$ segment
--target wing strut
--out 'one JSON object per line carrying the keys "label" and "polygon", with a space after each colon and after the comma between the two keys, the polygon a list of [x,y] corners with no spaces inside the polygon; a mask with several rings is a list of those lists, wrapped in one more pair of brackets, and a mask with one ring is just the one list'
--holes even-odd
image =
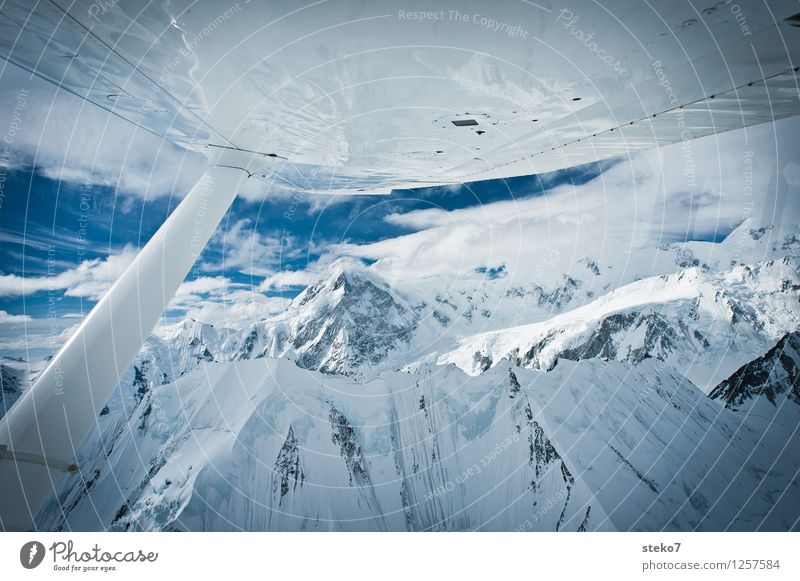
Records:
{"label": "wing strut", "polygon": [[39,509],[64,473],[81,470],[71,459],[124,373],[128,368],[232,203],[247,172],[230,167],[210,167],[140,252],[133,262],[92,310],[38,379],[0,421],[0,528],[7,530],[29,530]]}

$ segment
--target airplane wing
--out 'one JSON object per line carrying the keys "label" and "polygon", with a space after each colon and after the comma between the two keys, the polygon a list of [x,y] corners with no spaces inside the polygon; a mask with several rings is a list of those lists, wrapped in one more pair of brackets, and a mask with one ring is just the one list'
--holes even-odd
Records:
{"label": "airplane wing", "polygon": [[[454,6],[436,1],[397,3],[386,0],[364,3],[336,0],[300,4],[283,0],[261,3],[244,1],[222,6],[209,0],[176,0],[151,2],[80,0],[6,0],[0,8],[0,56],[127,120],[186,147],[249,151],[271,156],[249,167],[253,173],[294,166],[326,168],[322,179],[306,181],[302,189],[359,192],[366,183],[386,192],[395,184],[408,187],[506,177],[550,171],[782,118],[799,113],[795,65],[800,61],[800,16],[796,2],[784,0],[742,5],[726,2],[650,4],[634,0],[574,3],[570,9],[518,0],[487,3],[473,0]],[[336,174],[337,184],[331,187],[324,181],[327,174]]]}

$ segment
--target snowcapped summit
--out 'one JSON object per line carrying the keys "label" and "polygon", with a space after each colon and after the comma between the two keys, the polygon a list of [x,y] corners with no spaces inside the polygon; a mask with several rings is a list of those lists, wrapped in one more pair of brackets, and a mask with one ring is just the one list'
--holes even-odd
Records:
{"label": "snowcapped summit", "polygon": [[310,285],[296,297],[289,308],[297,309],[320,297],[334,297],[339,301],[359,293],[359,287],[363,285],[389,291],[389,283],[381,276],[362,264],[352,261],[339,261],[326,274]]}
{"label": "snowcapped summit", "polygon": [[670,275],[647,278],[621,287],[586,305],[539,323],[519,326],[466,338],[457,349],[440,357],[439,363],[454,363],[469,373],[477,374],[504,358],[510,358],[521,366],[545,370],[552,369],[559,358],[577,360],[593,358],[614,359],[636,364],[650,357],[663,361],[707,392],[741,365],[759,355],[779,337],[800,327],[800,273],[795,259],[786,257],[750,265],[739,265],[719,273],[694,267]]}
{"label": "snowcapped summit", "polygon": [[769,351],[738,369],[728,378],[711,391],[709,397],[722,401],[728,409],[745,410],[751,407],[757,399],[766,399],[774,408],[795,404],[800,405],[800,332],[787,333]]}
{"label": "snowcapped summit", "polygon": [[366,268],[340,265],[326,278],[309,287],[295,299],[285,314],[264,325],[275,329],[274,333],[283,333],[285,350],[291,349],[301,367],[318,370],[327,373],[352,374],[362,367],[373,367],[384,361],[397,346],[408,345],[418,322],[417,313],[406,297],[389,287],[387,282]]}
{"label": "snowcapped summit", "polygon": [[230,337],[232,330],[223,328],[217,329],[211,324],[201,322],[191,318],[187,318],[175,324],[158,328],[154,333],[155,337],[167,344],[175,351],[179,351],[191,357],[208,362],[226,359],[223,357],[219,360],[221,345]]}
{"label": "snowcapped summit", "polygon": [[407,347],[419,320],[418,310],[405,295],[391,288],[385,280],[365,267],[348,263],[340,263],[326,276],[308,287],[294,299],[284,314],[254,324],[244,331],[236,359],[248,359],[262,357],[291,357],[299,366],[332,374],[356,375],[368,369],[379,366],[386,361],[392,351]]}

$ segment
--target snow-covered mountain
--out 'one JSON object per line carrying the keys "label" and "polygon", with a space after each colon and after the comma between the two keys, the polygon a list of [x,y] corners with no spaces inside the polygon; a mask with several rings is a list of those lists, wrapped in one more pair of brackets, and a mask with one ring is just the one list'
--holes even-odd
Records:
{"label": "snow-covered mountain", "polygon": [[219,329],[209,324],[188,318],[178,323],[160,327],[146,340],[140,353],[121,380],[122,392],[132,396],[138,400],[144,395],[151,386],[169,383],[195,369],[203,362],[221,362],[230,360],[239,340],[240,332],[225,328]]}
{"label": "snow-covered mountain", "polygon": [[26,383],[24,376],[24,369],[19,365],[24,362],[4,357],[0,363],[0,403],[0,417],[2,417],[11,406],[18,399],[22,392]]}
{"label": "snow-covered mountain", "polygon": [[709,391],[740,366],[761,354],[782,335],[800,328],[800,272],[796,258],[785,257],[751,265],[741,265],[719,272],[693,267],[671,275],[647,278],[621,287],[586,305],[554,317],[546,321],[465,338],[457,349],[442,356],[439,363],[454,363],[469,373],[479,374],[498,361],[509,358],[518,365],[534,369],[550,370],[560,359],[579,360],[591,358],[612,359],[636,364],[648,358],[654,358],[682,374],[704,390]]}
{"label": "snow-covered mountain", "polygon": [[766,353],[741,367],[712,390],[708,397],[720,400],[728,408],[738,410],[750,410],[753,405],[766,399],[776,409],[785,407],[792,408],[800,405],[800,332],[793,332],[785,335]]}
{"label": "snow-covered mountain", "polygon": [[785,530],[798,526],[800,493],[794,484],[798,469],[797,334],[800,329],[800,238],[744,223],[721,244],[699,242],[659,247],[650,268],[639,256],[625,273],[585,256],[564,271],[524,282],[495,276],[479,282],[392,284],[372,268],[342,262],[296,297],[284,313],[238,329],[219,328],[190,319],[159,329],[148,341],[77,453],[80,473],[66,476],[36,521],[45,529],[198,530]]}
{"label": "snow-covered mountain", "polygon": [[0,362],[0,419],[6,413],[49,362],[49,358],[35,362],[29,362],[19,358],[1,357]]}
{"label": "snow-covered mountain", "polygon": [[[222,365],[210,363],[170,384],[155,387],[129,415],[115,404],[100,423],[102,433],[88,441],[77,455],[81,473],[65,477],[58,495],[41,511],[37,526],[48,529],[189,530],[717,530],[784,530],[794,526],[800,493],[791,483],[800,463],[798,455],[780,455],[780,448],[762,450],[763,428],[750,426],[747,415],[719,406],[678,374],[660,371],[652,360],[636,366],[595,360],[563,363],[547,374],[501,364],[474,378],[453,366],[423,366],[415,373],[385,373],[366,384],[300,369],[290,361],[265,358]],[[796,450],[798,435],[776,423],[769,438],[779,438]]]}
{"label": "snow-covered mountain", "polygon": [[143,391],[148,386],[168,383],[193,370],[202,362],[226,362],[267,357],[290,358],[302,368],[337,374],[361,377],[388,368],[397,368],[419,357],[421,352],[412,343],[412,339],[423,331],[429,333],[434,325],[441,331],[441,325],[424,319],[425,304],[413,300],[389,286],[387,282],[363,266],[339,266],[298,295],[283,314],[256,322],[243,329],[216,328],[212,325],[191,319],[159,328],[147,340],[141,352],[122,381],[123,385],[134,385]]}
{"label": "snow-covered mountain", "polygon": [[410,341],[420,324],[422,305],[413,303],[409,298],[389,286],[387,282],[364,267],[338,265],[327,277],[308,287],[293,301],[284,314],[254,325],[245,331],[243,341],[236,354],[236,360],[263,357],[290,357],[301,367],[331,374],[357,375],[368,369],[381,367],[393,351],[406,352],[410,347]]}
{"label": "snow-covered mountain", "polygon": [[[709,389],[743,363],[760,354],[786,332],[795,330],[796,303],[790,305],[787,324],[758,318],[764,313],[753,312],[749,304],[752,291],[780,311],[783,307],[769,297],[775,284],[796,284],[800,238],[789,233],[777,240],[769,228],[754,229],[747,220],[721,244],[699,242],[665,245],[630,263],[624,273],[586,257],[573,261],[564,274],[553,274],[552,268],[542,269],[540,277],[525,281],[497,278],[448,284],[444,281],[393,285],[374,270],[348,261],[337,265],[293,300],[286,312],[239,329],[218,328],[190,319],[158,329],[146,342],[142,352],[124,378],[123,384],[156,385],[171,381],[196,368],[199,362],[225,362],[265,357],[290,358],[303,368],[367,379],[383,371],[412,367],[422,361],[453,361],[470,373],[480,372],[490,361],[513,355],[513,346],[501,353],[477,346],[470,353],[469,336],[479,343],[491,336],[504,337],[509,341],[540,341],[539,330],[573,325],[572,317],[596,317],[599,327],[588,345],[570,344],[571,349],[583,349],[581,354],[568,353],[556,356],[572,358],[590,357],[604,343],[604,334],[626,334],[632,343],[616,350],[617,358],[632,361],[676,348],[683,351],[679,362],[685,369],[692,364],[694,353],[718,331],[739,337],[735,347],[743,350],[706,379],[699,376],[703,367],[696,361],[691,379]],[[559,342],[550,341],[550,360],[518,361],[524,366],[552,366]],[[756,334],[745,338],[738,319],[731,324],[730,317],[751,318]],[[712,312],[694,307],[692,301],[705,305],[718,301]],[[718,356],[726,343],[718,342],[708,357]],[[677,323],[688,313],[690,331]],[[781,296],[791,299],[792,288],[781,288]],[[650,287],[660,287],[659,298],[650,297]],[[764,316],[778,320],[782,314],[772,312]],[[654,271],[666,273],[660,277],[643,275]],[[722,311],[741,309],[730,316]],[[567,335],[580,334],[574,326]],[[612,340],[607,348],[616,349]]]}

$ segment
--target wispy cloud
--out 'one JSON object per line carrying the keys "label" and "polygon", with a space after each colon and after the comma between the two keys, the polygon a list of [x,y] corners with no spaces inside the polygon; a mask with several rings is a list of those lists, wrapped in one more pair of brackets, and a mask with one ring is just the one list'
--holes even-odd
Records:
{"label": "wispy cloud", "polygon": [[113,282],[119,277],[135,258],[137,250],[131,245],[125,247],[121,253],[111,255],[104,259],[94,259],[81,262],[77,267],[56,272],[46,276],[30,277],[25,277],[14,274],[6,274],[0,275],[0,297],[18,296],[29,295],[44,291],[63,292],[66,297],[81,297],[98,300],[103,296]]}
{"label": "wispy cloud", "polygon": [[272,275],[282,263],[298,256],[302,251],[295,242],[294,238],[288,235],[270,234],[259,231],[252,219],[246,218],[237,221],[231,226],[220,229],[210,243],[208,255],[219,256],[219,260],[207,260],[201,265],[205,272],[216,272],[226,270],[232,270],[243,274],[263,277]]}
{"label": "wispy cloud", "polygon": [[79,323],[75,323],[74,319],[60,318],[55,319],[30,317],[22,323],[10,324],[0,320],[0,351],[6,352],[15,356],[22,355],[32,358],[53,353],[64,344],[71,335],[78,327]]}
{"label": "wispy cloud", "polygon": [[260,284],[259,289],[263,291],[278,291],[307,286],[313,282],[318,275],[318,271],[312,271],[307,269],[295,271],[288,270],[275,273],[267,278]]}
{"label": "wispy cloud", "polygon": [[218,276],[216,277],[200,277],[196,279],[182,283],[175,295],[178,298],[200,294],[218,293],[233,285],[232,281],[226,277]]}
{"label": "wispy cloud", "polygon": [[[791,167],[791,160],[800,156],[800,146],[794,136],[800,128],[800,120],[792,119],[693,141],[689,150],[682,144],[644,152],[611,166],[597,177],[581,185],[565,184],[549,189],[545,194],[527,197],[525,192],[515,191],[516,199],[451,210],[436,208],[393,213],[384,218],[387,223],[412,230],[407,234],[374,242],[348,242],[327,248],[328,260],[347,255],[375,262],[372,267],[394,281],[407,283],[431,277],[461,278],[480,277],[481,268],[504,263],[511,277],[544,276],[537,266],[544,252],[559,256],[559,261],[550,268],[557,278],[585,255],[614,266],[623,278],[634,253],[645,263],[662,243],[698,239],[720,240],[747,216],[759,223],[796,223],[800,218],[800,205],[792,202],[792,193],[769,186],[777,163]],[[278,287],[283,279],[304,281],[304,271],[276,275],[263,284]]]}
{"label": "wispy cloud", "polygon": [[278,297],[269,297],[253,289],[250,284],[236,283],[226,277],[218,276],[216,277],[202,277],[182,284],[167,310],[171,318],[189,317],[211,324],[235,328],[243,326],[255,320],[264,319],[283,311],[290,300]]}
{"label": "wispy cloud", "polygon": [[205,322],[220,326],[232,328],[240,328],[252,322],[268,318],[283,312],[291,301],[287,298],[277,297],[269,297],[255,291],[247,289],[237,289],[219,297],[205,298],[198,298],[183,311],[183,315]]}
{"label": "wispy cloud", "polygon": [[0,310],[0,324],[5,325],[19,325],[34,320],[29,316],[24,314],[20,315],[9,314],[6,310]]}

